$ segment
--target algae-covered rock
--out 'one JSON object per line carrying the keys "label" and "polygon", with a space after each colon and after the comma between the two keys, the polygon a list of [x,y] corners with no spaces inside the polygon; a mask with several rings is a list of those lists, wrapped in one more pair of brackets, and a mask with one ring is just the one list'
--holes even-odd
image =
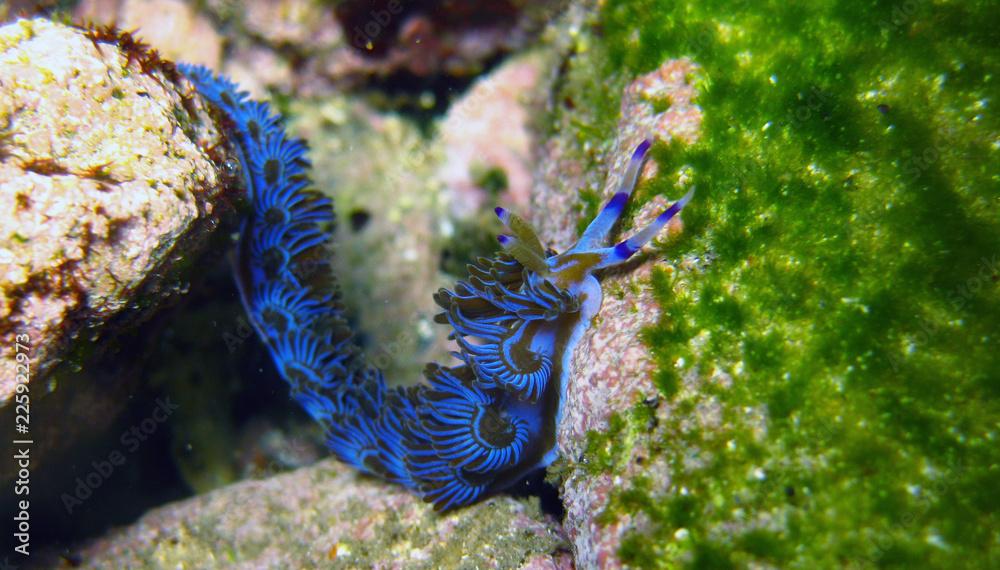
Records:
{"label": "algae-covered rock", "polygon": [[415,568],[566,568],[565,545],[555,522],[540,513],[536,502],[500,497],[448,515],[441,515],[406,490],[363,477],[346,466],[332,460],[262,481],[245,482],[152,511],[132,526],[101,539],[77,554],[83,568],[277,568]]}
{"label": "algae-covered rock", "polygon": [[[224,141],[205,108],[171,66],[128,36],[105,30],[82,30],[39,19],[18,21],[0,28],[0,323],[0,365],[13,372],[17,339],[30,360],[30,387],[35,397],[56,388],[43,382],[59,361],[70,356],[80,365],[100,337],[126,330],[151,314],[162,300],[185,289],[178,275],[228,210],[233,178],[219,166],[230,160]],[[78,392],[62,404],[89,402],[87,409],[60,411],[65,422],[100,423],[115,417],[113,411]],[[33,434],[39,448],[72,441],[59,422]],[[6,402],[16,390],[14,373],[0,377],[0,402]],[[118,390],[106,385],[100,391],[110,397]],[[47,409],[62,407],[49,398]]]}
{"label": "algae-covered rock", "polygon": [[[214,203],[226,188],[207,149],[219,146],[215,159],[224,159],[220,136],[205,111],[169,67],[162,67],[146,53],[116,44],[117,39],[40,20],[22,20],[4,27],[0,36],[0,76],[4,77],[0,98],[0,115],[4,124],[0,169],[3,233],[0,237],[0,314],[4,318],[2,355],[11,359],[14,332],[29,335],[37,378],[62,356],[60,341],[139,303],[153,305],[156,296],[135,297],[141,286],[149,287],[152,275],[166,271],[185,250],[177,245],[205,233],[218,223]],[[0,399],[7,399],[14,389],[7,376],[0,388]]]}
{"label": "algae-covered rock", "polygon": [[[999,73],[995,13],[985,1],[956,4],[907,3],[870,10],[866,3],[820,3],[784,8],[645,0],[605,2],[579,34],[556,99],[549,150],[547,185],[561,193],[579,191],[586,219],[599,201],[603,163],[621,160],[626,149],[607,135],[628,121],[628,99],[666,63],[685,56],[693,62],[690,79],[702,117],[698,139],[655,146],[638,199],[677,195],[686,183],[699,189],[684,213],[684,232],[665,242],[650,276],[613,292],[590,338],[629,334],[648,349],[647,369],[628,367],[629,352],[605,350],[591,354],[614,364],[614,374],[591,376],[606,365],[578,353],[572,401],[559,441],[565,458],[559,467],[578,567],[996,567],[1000,545],[996,488],[1000,485],[1000,446],[996,445],[1000,370],[996,333],[1000,219],[997,214],[1000,124],[994,111]],[[643,329],[621,328],[615,297],[636,303],[632,319],[647,323]],[[576,431],[574,415],[598,418],[584,441]],[[653,94],[653,112],[670,114],[678,102]],[[642,305],[647,289],[656,305]],[[659,306],[655,321],[643,316]]]}

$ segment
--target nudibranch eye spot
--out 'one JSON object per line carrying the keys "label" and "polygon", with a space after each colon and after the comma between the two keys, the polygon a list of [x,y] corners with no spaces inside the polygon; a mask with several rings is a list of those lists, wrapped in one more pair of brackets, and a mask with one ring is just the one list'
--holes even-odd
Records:
{"label": "nudibranch eye spot", "polygon": [[438,511],[464,506],[506,489],[532,471],[549,465],[557,456],[556,434],[571,373],[572,352],[600,310],[602,290],[595,272],[624,263],[652,239],[690,200],[693,190],[630,237],[615,244],[607,243],[636,183],[651,141],[643,141],[634,151],[618,189],[572,247],[561,253],[546,248],[528,221],[501,207],[494,212],[508,230],[497,238],[502,251],[492,258],[480,258],[468,266],[469,278],[433,295],[441,310],[433,320],[450,326],[458,350],[454,367],[428,364],[423,385],[389,389],[379,370],[365,363],[334,291],[325,280],[308,277],[328,265],[324,253],[334,219],[330,199],[309,188],[305,143],[288,137],[267,104],[252,101],[232,83],[200,67],[181,65],[180,69],[204,97],[221,109],[232,123],[253,207],[243,226],[237,279],[242,301],[294,397],[325,429],[328,447],[343,462],[416,491]]}

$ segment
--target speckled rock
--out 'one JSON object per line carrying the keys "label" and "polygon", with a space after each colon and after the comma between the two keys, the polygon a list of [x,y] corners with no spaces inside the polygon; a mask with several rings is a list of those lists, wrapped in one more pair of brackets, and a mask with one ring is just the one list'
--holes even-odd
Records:
{"label": "speckled rock", "polygon": [[527,211],[534,182],[533,177],[535,137],[531,121],[541,107],[538,100],[545,90],[539,88],[552,64],[543,51],[512,59],[474,84],[463,97],[452,105],[441,123],[440,134],[445,159],[437,174],[444,184],[445,197],[452,217],[467,218],[491,208],[498,203],[519,211]]}
{"label": "speckled rock", "polygon": [[411,493],[359,475],[346,466],[331,460],[262,481],[245,482],[152,511],[132,526],[110,535],[77,552],[82,568],[206,568],[276,569],[321,567],[326,568],[426,569],[447,568],[484,569],[571,569],[557,523],[541,514],[536,503],[500,497],[442,517]]}
{"label": "speckled rock", "polygon": [[[655,409],[658,391],[652,380],[653,368],[648,350],[640,341],[643,329],[656,322],[659,310],[649,283],[653,264],[674,272],[678,261],[654,254],[632,265],[631,272],[606,276],[602,281],[605,293],[601,313],[593,327],[588,330],[574,354],[573,368],[558,437],[563,466],[560,470],[563,499],[567,512],[564,526],[573,543],[577,566],[581,568],[619,568],[616,552],[623,531],[640,523],[627,516],[609,525],[598,520],[607,505],[610,490],[625,483],[641,472],[648,475],[648,466],[640,467],[630,460],[621,473],[595,472],[588,464],[588,432],[607,432],[612,414],[631,409],[638,402],[648,400]],[[602,201],[614,194],[633,149],[645,136],[666,143],[676,140],[687,145],[696,141],[701,120],[701,111],[692,101],[697,93],[690,82],[697,75],[697,66],[688,60],[670,60],[655,71],[636,79],[625,91],[621,105],[621,118],[609,153],[609,168],[594,171],[607,174],[598,194]],[[547,146],[549,156],[541,162],[540,188],[534,196],[533,218],[543,238],[560,251],[577,239],[574,210],[579,200],[576,191],[587,184],[580,166],[566,166],[575,159],[561,155],[559,138]],[[661,196],[647,203],[631,220],[624,221],[623,228],[640,227],[651,221],[667,203]],[[657,172],[655,159],[647,162],[639,186]],[[679,170],[675,199],[686,191],[684,172]],[[668,236],[682,231],[682,223],[675,217],[664,234]],[[668,108],[658,113],[654,104]]]}
{"label": "speckled rock", "polygon": [[[237,186],[217,165],[229,160],[225,144],[207,112],[172,68],[126,36],[66,27],[41,19],[21,20],[0,29],[0,267],[0,366],[12,371],[16,334],[29,337],[33,398],[56,387],[42,382],[55,365],[70,354],[93,352],[88,347],[103,333],[102,325],[114,319],[116,330],[125,330],[153,312],[160,301],[185,289],[178,273],[220,221]],[[66,435],[58,426],[49,426],[35,438],[40,450]],[[0,378],[0,402],[6,401],[16,389],[13,374]],[[110,410],[92,404],[91,409],[106,420]],[[83,403],[90,399],[79,394],[73,400]]]}

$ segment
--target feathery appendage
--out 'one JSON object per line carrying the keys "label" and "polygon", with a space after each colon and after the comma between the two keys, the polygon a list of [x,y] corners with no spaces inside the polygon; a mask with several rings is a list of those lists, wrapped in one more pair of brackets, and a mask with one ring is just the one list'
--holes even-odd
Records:
{"label": "feathery appendage", "polygon": [[305,143],[286,136],[280,119],[267,104],[253,101],[233,83],[201,67],[182,65],[178,69],[225,115],[238,150],[252,208],[242,226],[236,278],[245,309],[297,402],[325,428],[328,446],[342,462],[417,491],[439,511],[464,506],[503,490],[535,469],[549,465],[556,457],[556,430],[561,415],[573,349],[600,308],[602,292],[594,272],[627,261],[691,200],[691,192],[634,235],[612,247],[605,244],[634,187],[650,142],[645,141],[635,150],[620,187],[575,245],[561,255],[545,249],[528,222],[501,207],[495,212],[511,234],[497,237],[504,251],[469,266],[469,278],[434,295],[442,311],[434,319],[451,327],[458,364],[452,367],[428,364],[423,385],[389,389],[380,371],[365,364],[331,286],[326,248],[334,219],[331,201],[309,188]]}

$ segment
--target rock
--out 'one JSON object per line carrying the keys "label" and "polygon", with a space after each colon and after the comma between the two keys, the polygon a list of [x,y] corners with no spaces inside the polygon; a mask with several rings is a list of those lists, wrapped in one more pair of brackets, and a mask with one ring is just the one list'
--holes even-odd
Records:
{"label": "rock", "polygon": [[190,3],[182,0],[95,0],[82,0],[73,11],[75,22],[83,24],[88,22],[103,25],[111,25],[123,30],[133,31],[147,43],[155,47],[165,57],[171,60],[204,65],[215,70],[220,66],[222,53],[222,39],[206,15],[197,12]]}
{"label": "rock", "polygon": [[405,490],[366,478],[332,459],[310,467],[259,481],[242,482],[211,493],[162,507],[149,513],[132,526],[101,538],[74,555],[82,568],[270,568],[497,568],[572,569],[557,523],[539,512],[537,502],[501,497],[443,516]]}
{"label": "rock", "polygon": [[[663,241],[646,280],[641,266],[617,287],[609,275],[602,317],[576,359],[570,406],[559,436],[563,459],[552,471],[564,488],[567,528],[579,568],[995,567],[1000,543],[996,522],[996,421],[998,405],[996,336],[1000,225],[995,214],[998,122],[991,97],[1000,63],[988,39],[994,27],[988,2],[888,11],[875,18],[863,11],[814,6],[804,10],[738,11],[712,6],[648,0],[606,3],[579,32],[553,100],[553,135],[541,160],[544,182],[534,211],[548,238],[565,245],[607,194],[603,176],[608,163],[622,164],[631,144],[630,125],[639,117],[649,130],[694,115],[685,96],[635,105],[689,63],[673,59],[686,53],[697,65],[686,82],[697,89],[702,125],[677,128],[673,144],[656,146],[636,200],[640,205],[657,195],[674,197],[695,182],[699,191],[684,213],[684,232]],[[580,216],[568,215],[561,199],[584,206]],[[682,133],[700,133],[692,145]]]}
{"label": "rock", "polygon": [[[547,17],[559,9],[561,1],[527,3],[503,1],[478,3],[473,9],[456,5],[442,6],[434,2],[343,2],[333,5],[301,0],[255,0],[235,11],[231,3],[221,1],[207,2],[207,9],[238,31],[232,58],[222,69],[241,81],[252,80],[249,84],[301,95],[317,95],[379,83],[393,76],[416,77],[424,81],[438,77],[469,77],[479,72],[497,55],[522,47],[543,27]],[[261,46],[279,55],[270,59],[260,53]],[[257,65],[263,62],[273,66],[262,69]]]}
{"label": "rock", "polygon": [[[184,290],[183,270],[227,211],[238,185],[220,166],[233,158],[204,106],[173,68],[127,36],[100,30],[81,30],[38,19],[18,21],[0,28],[0,245],[0,366],[14,370],[15,337],[26,334],[30,354],[32,403],[56,386],[45,382],[57,363],[70,356],[77,367],[111,334],[127,330],[149,316],[163,300]],[[47,409],[60,408],[64,420],[99,426],[114,417],[114,406],[92,405],[81,419],[59,405],[103,400],[102,396],[74,391],[91,389],[80,374],[45,401]],[[37,456],[48,446],[73,441],[59,420],[35,434]],[[7,402],[16,389],[13,373],[0,378],[0,402]],[[100,391],[110,396],[118,390],[106,385]]]}
{"label": "rock", "polygon": [[[640,475],[649,476],[648,466],[641,468],[629,461],[630,468],[618,473],[597,472],[589,465],[588,432],[607,432],[612,415],[630,410],[637,402],[656,397],[658,391],[651,378],[655,369],[647,349],[641,341],[643,330],[657,321],[659,309],[649,282],[653,263],[647,262],[623,274],[606,276],[602,281],[605,294],[599,321],[587,331],[573,357],[573,369],[558,435],[559,450],[568,468],[559,469],[566,515],[563,527],[573,544],[577,568],[619,568],[616,552],[623,532],[642,523],[627,515],[609,525],[600,520],[613,489]],[[597,173],[608,173],[599,194],[603,202],[615,192],[633,149],[646,137],[666,143],[676,139],[688,144],[697,141],[702,111],[692,101],[696,93],[690,82],[698,70],[690,60],[670,60],[654,71],[633,81],[625,90],[621,105],[621,117],[611,149],[611,164]],[[544,240],[561,252],[575,241],[574,211],[579,200],[574,191],[587,185],[582,168],[565,164],[577,160],[561,153],[559,138],[547,145],[548,156],[541,161],[540,188],[533,197],[532,219]],[[644,206],[633,219],[624,221],[623,228],[640,227],[651,221],[665,207],[666,201],[657,198]],[[657,174],[655,160],[648,160],[639,184]],[[668,227],[668,234],[680,233],[682,224],[675,218]],[[669,105],[666,111],[656,112],[653,101]],[[674,200],[687,190],[678,187]],[[659,266],[671,268],[670,264],[660,261]]]}
{"label": "rock", "polygon": [[440,136],[443,147],[444,161],[436,175],[444,182],[445,198],[453,217],[467,219],[500,204],[522,212],[528,208],[533,185],[533,150],[535,143],[531,120],[543,106],[537,101],[544,98],[543,77],[553,64],[540,52],[513,58],[488,75],[479,80],[458,100],[450,107],[440,126]]}

